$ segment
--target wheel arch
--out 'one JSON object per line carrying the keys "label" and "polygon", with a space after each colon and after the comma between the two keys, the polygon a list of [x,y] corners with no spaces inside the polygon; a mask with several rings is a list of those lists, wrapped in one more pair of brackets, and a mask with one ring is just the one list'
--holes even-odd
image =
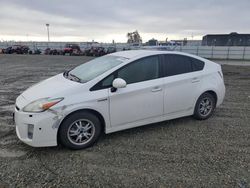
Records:
{"label": "wheel arch", "polygon": [[[212,115],[213,112],[216,107],[218,98],[217,93],[213,90],[207,90],[203,92],[202,92],[198,98],[197,98],[193,112],[193,117],[198,120],[204,120],[208,118]],[[202,95],[206,94],[207,97],[209,93],[209,96],[214,98],[215,105],[212,105],[209,111],[207,112],[209,113],[205,112],[207,114],[201,114],[200,111],[199,107],[200,103],[200,97],[203,100],[201,97]]]}
{"label": "wheel arch", "polygon": [[215,90],[211,89],[206,89],[208,90],[205,90],[199,94],[196,98],[194,102],[193,108],[193,112],[194,112],[196,104],[200,96],[201,96],[206,93],[208,93],[212,95],[215,99],[215,103],[217,107],[218,95]]}
{"label": "wheel arch", "polygon": [[215,100],[215,103],[217,106],[218,96],[216,92],[212,90],[209,90],[205,92],[202,94],[207,93],[211,94],[214,98]]}
{"label": "wheel arch", "polygon": [[99,112],[95,110],[89,108],[85,108],[83,109],[79,109],[71,112],[64,117],[61,121],[58,128],[57,135],[57,143],[60,143],[59,135],[59,131],[62,123],[68,118],[72,115],[79,112],[88,112],[93,114],[96,115],[101,122],[102,128],[102,132],[104,132],[105,131],[106,123],[104,118],[102,114]]}

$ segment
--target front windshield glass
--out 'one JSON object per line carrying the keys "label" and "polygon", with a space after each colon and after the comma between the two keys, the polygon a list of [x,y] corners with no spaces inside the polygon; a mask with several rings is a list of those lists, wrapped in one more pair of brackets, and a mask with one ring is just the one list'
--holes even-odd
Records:
{"label": "front windshield glass", "polygon": [[81,82],[87,82],[93,79],[109,70],[122,63],[125,59],[125,58],[114,56],[102,56],[104,57],[97,58],[83,64],[73,69],[68,74],[78,78]]}

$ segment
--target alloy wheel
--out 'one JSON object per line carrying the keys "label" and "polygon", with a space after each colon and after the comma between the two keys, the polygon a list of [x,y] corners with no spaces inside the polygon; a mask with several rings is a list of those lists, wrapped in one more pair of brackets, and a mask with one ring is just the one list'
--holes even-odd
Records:
{"label": "alloy wheel", "polygon": [[208,116],[211,112],[213,108],[213,103],[211,99],[207,97],[205,98],[204,98],[200,101],[199,108],[199,112],[201,116]]}
{"label": "alloy wheel", "polygon": [[89,120],[85,119],[79,119],[81,120],[77,120],[70,125],[68,129],[67,135],[70,142],[77,145],[83,145],[89,142],[93,137],[95,133],[95,127],[93,123]]}

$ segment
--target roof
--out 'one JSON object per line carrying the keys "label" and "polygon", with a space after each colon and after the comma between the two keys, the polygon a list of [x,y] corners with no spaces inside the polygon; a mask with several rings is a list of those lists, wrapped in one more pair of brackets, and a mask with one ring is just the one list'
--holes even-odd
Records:
{"label": "roof", "polygon": [[183,55],[191,57],[202,60],[204,60],[204,58],[197,56],[193,54],[190,54],[182,52],[175,51],[151,50],[129,50],[125,51],[121,51],[109,54],[109,55],[121,57],[128,59],[135,59],[143,57],[152,55],[167,54],[176,54]]}
{"label": "roof", "polygon": [[148,49],[150,50],[133,50],[121,51],[110,54],[108,55],[112,55],[122,57],[128,59],[133,59],[139,57],[150,56],[150,55],[167,54],[178,54],[183,55],[194,56],[194,55],[181,52],[176,51],[154,50]]}
{"label": "roof", "polygon": [[132,59],[136,57],[145,56],[149,55],[160,54],[158,53],[163,51],[149,50],[129,50],[125,51],[122,51],[110,54],[112,55],[122,57],[129,59]]}

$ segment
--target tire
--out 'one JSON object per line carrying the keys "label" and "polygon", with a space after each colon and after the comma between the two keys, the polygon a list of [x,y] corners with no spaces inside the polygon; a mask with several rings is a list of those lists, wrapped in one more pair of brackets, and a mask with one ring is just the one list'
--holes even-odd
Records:
{"label": "tire", "polygon": [[60,127],[59,132],[59,139],[61,144],[66,147],[70,149],[77,150],[86,148],[91,146],[97,141],[100,136],[102,128],[101,122],[99,118],[93,114],[88,112],[76,112],[68,117],[66,120],[64,120]]}
{"label": "tire", "polygon": [[208,118],[212,116],[213,113],[216,106],[216,100],[214,96],[209,93],[203,93],[198,99],[195,106],[194,115],[193,115],[195,119],[202,120],[208,119]]}

